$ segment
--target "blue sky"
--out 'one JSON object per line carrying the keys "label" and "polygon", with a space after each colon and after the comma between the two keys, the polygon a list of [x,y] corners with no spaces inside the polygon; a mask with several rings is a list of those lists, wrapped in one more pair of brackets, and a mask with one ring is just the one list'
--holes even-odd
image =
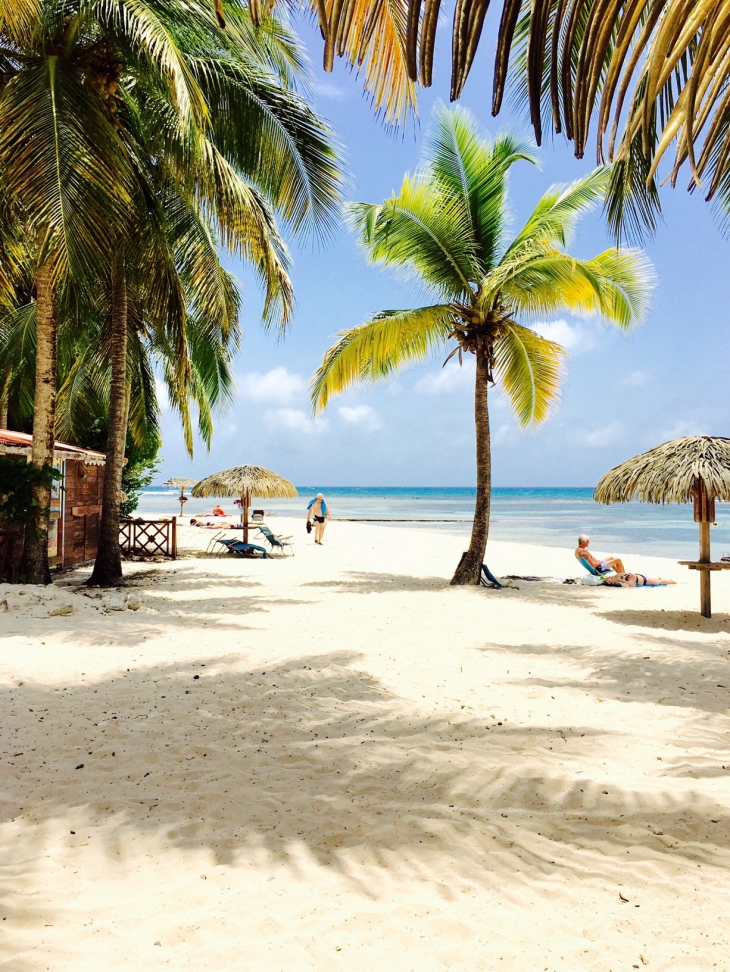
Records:
{"label": "blue sky", "polygon": [[[232,408],[218,417],[211,453],[198,443],[193,461],[188,459],[175,415],[164,412],[161,481],[170,476],[201,476],[241,463],[266,465],[300,485],[469,486],[474,482],[472,369],[437,359],[429,366],[408,371],[388,385],[356,390],[332,402],[323,416],[312,422],[306,393],[309,382],[336,331],[358,324],[380,309],[418,306],[419,295],[387,273],[368,265],[344,227],[327,248],[293,248],[297,311],[291,332],[282,343],[263,332],[259,322],[261,302],[254,283],[241,264],[231,265],[245,291],[242,349],[236,362],[237,390]],[[727,392],[730,290],[728,248],[699,192],[692,197],[680,188],[663,190],[664,221],[654,242],[645,247],[656,269],[657,283],[648,324],[627,338],[606,330],[598,321],[564,318],[546,323],[544,333],[566,346],[571,354],[561,404],[551,419],[537,430],[521,432],[498,394],[492,394],[493,478],[496,486],[589,486],[611,466],[666,439],[694,433],[729,434],[730,408]],[[440,56],[432,90],[420,93],[420,128],[395,137],[385,132],[363,97],[360,81],[338,63],[332,76],[320,71],[321,48],[308,26],[301,30],[312,52],[318,108],[339,134],[351,173],[348,198],[378,203],[399,187],[404,172],[417,165],[432,104],[448,94],[449,24],[439,28]],[[591,168],[591,159],[578,162],[561,136],[540,150],[541,169],[519,162],[512,170],[509,198],[517,227],[551,183],[570,181]],[[529,134],[525,120],[506,111],[497,119],[490,118],[492,46],[489,37],[479,52],[462,101],[489,134],[510,127]],[[598,211],[583,221],[570,250],[586,258],[611,245]]]}

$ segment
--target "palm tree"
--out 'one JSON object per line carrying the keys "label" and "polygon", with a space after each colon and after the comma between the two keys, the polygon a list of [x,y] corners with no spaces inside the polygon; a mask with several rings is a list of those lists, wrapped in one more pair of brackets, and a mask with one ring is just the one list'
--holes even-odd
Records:
{"label": "palm tree", "polygon": [[517,160],[535,161],[530,147],[509,134],[490,142],[482,139],[467,111],[437,108],[423,167],[413,176],[406,176],[399,193],[380,205],[357,203],[350,208],[350,219],[370,260],[405,273],[433,293],[438,302],[424,307],[380,312],[363,325],[338,333],[338,340],[327,352],[311,386],[314,412],[324,409],[331,397],[358,383],[385,379],[409,363],[425,361],[435,349],[456,342],[451,354],[475,354],[476,506],[470,545],[452,579],[453,584],[478,584],[488,536],[491,482],[491,457],[488,400],[489,385],[498,381],[522,426],[544,421],[558,395],[564,350],[519,321],[541,319],[562,312],[593,313],[625,331],[643,318],[651,283],[650,266],[640,252],[612,249],[585,261],[569,256],[563,249],[578,218],[601,197],[609,174],[600,169],[566,187],[553,187],[542,197],[523,228],[511,240],[507,239],[506,173]]}
{"label": "palm tree", "polygon": [[[113,124],[103,110],[97,86],[88,82],[90,71],[88,52],[80,59],[73,38],[78,24],[66,3],[36,0],[0,0],[0,186],[19,215],[34,246],[33,286],[36,306],[36,365],[32,463],[40,469],[52,466],[55,412],[58,294],[61,283],[72,275],[89,285],[108,258],[107,232],[123,225],[133,177]],[[37,514],[25,541],[23,572],[30,582],[49,582],[47,540],[50,482],[33,488]]]}
{"label": "palm tree", "polygon": [[[199,208],[215,226],[215,239],[251,259],[268,286],[267,313],[288,307],[290,291],[272,213],[277,209],[295,230],[328,232],[340,189],[337,162],[330,132],[294,88],[303,60],[285,29],[273,22],[257,33],[242,16],[223,33],[206,5],[131,0],[0,0],[0,187],[19,209],[35,243],[36,359],[33,463],[41,467],[52,463],[56,380],[57,322],[60,293],[66,285],[92,291],[100,279],[114,288],[116,368],[112,452],[108,466],[110,498],[121,467],[124,379],[125,262],[131,242],[130,225],[139,227],[145,194],[150,196],[149,164],[153,158],[164,179],[187,190],[187,207]],[[39,512],[24,553],[24,573],[30,581],[47,582],[47,510],[50,491],[39,488],[35,497]],[[151,136],[137,141],[143,121]],[[180,360],[180,378],[187,364]]]}

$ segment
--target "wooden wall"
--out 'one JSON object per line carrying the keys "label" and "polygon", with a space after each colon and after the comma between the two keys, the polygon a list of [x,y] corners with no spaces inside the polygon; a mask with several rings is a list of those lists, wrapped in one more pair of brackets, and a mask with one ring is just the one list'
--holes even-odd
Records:
{"label": "wooden wall", "polygon": [[103,488],[104,466],[86,465],[81,460],[67,460],[66,465],[63,530],[65,535],[62,541],[64,550],[63,565],[70,566],[94,559],[97,553],[99,528]]}

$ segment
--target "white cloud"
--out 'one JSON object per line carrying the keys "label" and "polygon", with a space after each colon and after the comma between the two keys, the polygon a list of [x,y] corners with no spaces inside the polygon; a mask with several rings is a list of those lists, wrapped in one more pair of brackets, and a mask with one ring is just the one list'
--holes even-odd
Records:
{"label": "white cloud", "polygon": [[642,370],[638,370],[631,373],[624,379],[623,384],[630,387],[639,387],[648,383],[652,377],[650,373]]}
{"label": "white cloud", "polygon": [[680,420],[671,427],[658,434],[661,441],[665,441],[683,437],[706,434],[706,428],[700,423],[695,420],[690,420],[682,421]]}
{"label": "white cloud", "polygon": [[345,422],[354,425],[360,425],[369,430],[376,430],[381,428],[381,422],[377,414],[372,407],[365,405],[359,405],[355,406],[340,406],[338,410],[339,414]]}
{"label": "white cloud", "polygon": [[513,426],[507,423],[501,425],[492,435],[492,443],[497,444],[504,442],[509,439],[513,430]]}
{"label": "white cloud", "polygon": [[301,409],[285,408],[274,409],[265,412],[265,418],[269,426],[289,429],[308,434],[313,434],[324,430],[327,423],[322,420],[316,423],[312,419],[308,413]]}
{"label": "white cloud", "polygon": [[170,402],[166,384],[158,378],[155,378],[155,383],[156,391],[159,407],[162,412],[170,411]]}
{"label": "white cloud", "polygon": [[561,319],[553,322],[535,324],[534,330],[547,339],[560,345],[574,355],[584,353],[591,350],[596,344],[595,334],[581,324],[571,325],[565,320]]}
{"label": "white cloud", "polygon": [[454,359],[438,372],[425,375],[416,382],[414,389],[417,393],[428,395],[450,394],[466,389],[472,390],[474,386],[474,360],[472,355],[466,355],[462,366]]}
{"label": "white cloud", "polygon": [[586,434],[584,440],[589,447],[600,448],[610,445],[619,440],[623,437],[623,425],[617,421],[614,421],[603,427]]}
{"label": "white cloud", "polygon": [[239,392],[243,397],[262,404],[283,405],[289,404],[306,390],[306,382],[301,375],[291,373],[284,367],[279,367],[264,373],[253,372],[241,376],[238,381]]}
{"label": "white cloud", "polygon": [[344,100],[346,96],[346,92],[341,88],[333,84],[324,82],[317,82],[314,87],[315,92],[318,96],[335,100]]}

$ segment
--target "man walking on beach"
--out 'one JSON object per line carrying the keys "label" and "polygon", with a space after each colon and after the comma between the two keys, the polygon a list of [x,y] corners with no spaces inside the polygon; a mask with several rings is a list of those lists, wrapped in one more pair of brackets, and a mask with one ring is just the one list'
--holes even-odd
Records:
{"label": "man walking on beach", "polygon": [[315,499],[311,500],[307,508],[307,523],[314,522],[314,541],[321,546],[327,519],[329,519],[329,514],[323,494],[318,493]]}

